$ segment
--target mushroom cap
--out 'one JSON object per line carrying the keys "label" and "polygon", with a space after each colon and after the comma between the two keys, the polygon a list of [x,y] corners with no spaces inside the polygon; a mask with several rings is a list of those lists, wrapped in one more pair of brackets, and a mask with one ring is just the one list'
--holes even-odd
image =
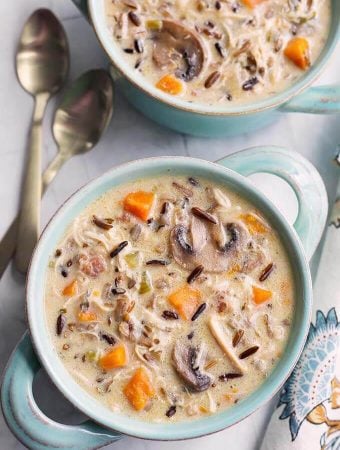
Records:
{"label": "mushroom cap", "polygon": [[205,390],[209,388],[212,382],[212,378],[207,374],[200,371],[199,367],[195,367],[196,358],[198,353],[198,349],[192,346],[186,346],[179,342],[177,342],[174,347],[173,352],[173,360],[177,374],[181,377],[188,387],[195,391],[200,392]]}
{"label": "mushroom cap", "polygon": [[236,223],[214,225],[209,224],[192,215],[191,224],[189,228],[182,224],[176,225],[172,230],[170,236],[170,243],[172,254],[176,262],[187,270],[192,270],[199,265],[203,265],[206,272],[216,272],[227,271],[230,267],[230,265],[235,263],[235,257],[245,241],[248,233],[243,225]]}
{"label": "mushroom cap", "polygon": [[177,76],[185,81],[189,81],[198,76],[203,68],[205,57],[205,53],[203,44],[199,36],[196,32],[189,29],[180,23],[172,20],[163,20],[161,30],[153,31],[153,38],[154,43],[153,54],[153,60],[157,66],[164,68],[168,68],[172,69],[177,66],[175,73]]}

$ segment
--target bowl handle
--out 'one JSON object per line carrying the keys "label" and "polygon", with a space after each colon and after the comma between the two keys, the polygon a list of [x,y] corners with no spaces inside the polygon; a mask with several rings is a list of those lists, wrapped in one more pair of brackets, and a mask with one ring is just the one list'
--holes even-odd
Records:
{"label": "bowl handle", "polygon": [[340,113],[340,86],[324,85],[326,86],[318,86],[309,88],[300,94],[294,97],[289,101],[281,106],[279,110],[283,112],[299,112],[313,114],[336,114]]}
{"label": "bowl handle", "polygon": [[298,215],[294,227],[303,245],[308,260],[311,258],[321,238],[327,217],[328,209],[328,202],[326,190],[321,177],[313,165],[306,159],[299,154],[280,147],[270,146],[251,148],[238,152],[218,161],[218,163],[239,173],[244,176],[248,176],[252,174],[266,172],[277,176],[285,180],[291,187],[294,191],[298,202]]}
{"label": "bowl handle", "polygon": [[53,448],[63,450],[73,449],[82,450],[93,450],[118,440],[123,436],[119,433],[107,430],[89,420],[79,425],[71,426],[57,423],[45,416],[36,403],[32,391],[32,385],[34,377],[41,367],[39,362],[34,352],[28,332],[26,332],[15,349],[8,363],[4,373],[1,389],[1,403],[4,416],[9,427],[18,440],[31,450],[49,450]]}

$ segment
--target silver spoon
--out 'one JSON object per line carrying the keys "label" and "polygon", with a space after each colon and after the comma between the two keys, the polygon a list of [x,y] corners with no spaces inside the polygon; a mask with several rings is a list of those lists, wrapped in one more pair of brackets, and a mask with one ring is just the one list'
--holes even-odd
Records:
{"label": "silver spoon", "polygon": [[29,152],[22,192],[21,204],[18,228],[18,249],[15,259],[16,268],[22,273],[26,273],[33,249],[37,241],[39,233],[41,188],[41,157],[42,135],[42,120],[49,97],[58,91],[65,82],[69,66],[69,53],[66,35],[62,26],[52,12],[46,9],[39,9],[30,16],[23,29],[16,56],[16,68],[18,79],[24,89],[34,97],[35,103],[29,145]]}
{"label": "silver spoon", "polygon": [[[44,192],[63,164],[72,156],[89,151],[96,145],[109,123],[112,116],[114,94],[111,76],[104,70],[99,69],[88,71],[75,81],[65,93],[60,105],[56,111],[53,122],[53,134],[59,149],[57,155],[44,172],[42,178],[42,191]],[[16,218],[8,229],[0,244],[0,279],[3,274],[15,250],[16,244],[16,230],[18,218]]]}

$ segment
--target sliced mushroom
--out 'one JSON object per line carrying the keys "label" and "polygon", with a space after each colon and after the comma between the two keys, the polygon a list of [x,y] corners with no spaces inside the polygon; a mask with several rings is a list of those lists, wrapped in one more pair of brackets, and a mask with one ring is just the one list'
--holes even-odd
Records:
{"label": "sliced mushroom", "polygon": [[204,52],[203,45],[198,35],[194,31],[190,30],[181,24],[171,20],[163,20],[161,29],[153,32],[154,49],[153,47],[153,59],[156,65],[161,68],[177,68],[176,72],[176,76],[186,81],[189,81],[198,76],[202,69],[204,62]]}
{"label": "sliced mushroom", "polygon": [[221,221],[217,227],[211,227],[211,233],[219,249],[222,253],[226,253],[231,252],[239,247],[241,242],[245,242],[246,232],[247,234],[245,227],[238,223],[231,223],[223,224]]}
{"label": "sliced mushroom", "polygon": [[232,343],[229,343],[218,319],[215,315],[211,315],[209,319],[208,318],[208,323],[209,329],[212,334],[221,348],[232,364],[238,370],[243,374],[246,372],[246,367],[242,363],[234,352],[232,347]]}
{"label": "sliced mushroom", "polygon": [[199,265],[203,265],[206,272],[219,272],[228,270],[231,263],[236,261],[233,260],[237,251],[241,248],[246,239],[246,234],[241,225],[234,223],[225,224],[220,223],[216,225],[203,223],[203,221],[193,216],[191,222],[190,229],[182,224],[175,226],[171,232],[170,239],[172,254],[176,262],[187,270],[192,270]]}
{"label": "sliced mushroom", "polygon": [[207,374],[201,372],[200,368],[197,364],[197,357],[199,353],[199,349],[195,347],[190,346],[186,346],[178,342],[175,346],[173,350],[173,359],[177,373],[181,377],[188,387],[195,391],[200,392],[205,390],[209,388],[212,382],[212,378]]}
{"label": "sliced mushroom", "polygon": [[248,250],[245,254],[241,263],[241,271],[245,273],[249,273],[251,272],[256,268],[260,267],[265,261],[265,255],[263,251],[259,250]]}

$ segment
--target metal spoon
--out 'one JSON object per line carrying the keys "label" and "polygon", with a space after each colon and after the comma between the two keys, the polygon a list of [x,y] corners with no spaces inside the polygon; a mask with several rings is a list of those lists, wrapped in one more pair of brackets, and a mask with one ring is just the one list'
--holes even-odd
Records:
{"label": "metal spoon", "polygon": [[41,155],[42,133],[42,120],[47,103],[50,97],[58,91],[66,80],[69,66],[69,53],[66,35],[62,26],[52,12],[46,9],[39,9],[30,16],[23,29],[16,56],[16,68],[19,81],[25,90],[34,97],[35,103],[29,146],[29,152],[22,192],[21,207],[18,228],[18,249],[15,259],[17,269],[21,272],[26,273],[32,252],[39,235],[41,188]]}
{"label": "metal spoon", "polygon": [[[97,69],[87,72],[77,79],[66,92],[54,116],[53,133],[59,149],[55,158],[44,172],[42,177],[43,185],[42,189],[44,193],[49,184],[54,178],[61,166],[72,156],[89,151],[96,145],[109,123],[112,115],[114,94],[111,76],[104,70]],[[16,229],[18,217],[12,223],[0,243],[0,279],[16,249]]]}

